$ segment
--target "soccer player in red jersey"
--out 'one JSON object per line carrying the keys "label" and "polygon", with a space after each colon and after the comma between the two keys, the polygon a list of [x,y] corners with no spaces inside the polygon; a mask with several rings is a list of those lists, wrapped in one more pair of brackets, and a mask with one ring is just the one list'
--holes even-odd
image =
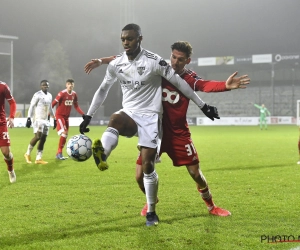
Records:
{"label": "soccer player in red jersey", "polygon": [[56,113],[57,127],[56,127],[58,135],[60,136],[56,157],[56,159],[63,160],[67,159],[67,157],[64,157],[62,153],[68,134],[69,124],[69,117],[73,104],[76,110],[76,111],[84,117],[84,113],[81,109],[78,103],[78,99],[77,95],[75,91],[73,91],[74,85],[74,80],[72,79],[67,79],[66,82],[66,89],[63,90],[59,92],[55,98],[52,103],[52,107],[55,107],[57,105]]}
{"label": "soccer player in red jersey", "polygon": [[[190,175],[196,183],[196,187],[205,203],[210,214],[221,216],[228,216],[232,214],[228,211],[218,207],[213,202],[211,193],[206,180],[200,168],[198,155],[191,138],[191,134],[187,123],[186,116],[189,103],[189,99],[184,96],[180,91],[166,80],[162,79],[162,90],[163,118],[162,122],[163,130],[163,135],[159,155],[166,152],[173,161],[173,165],[178,167],[185,165]],[[194,71],[188,70],[185,66],[191,62],[192,47],[188,42],[180,41],[175,43],[171,47],[172,51],[171,56],[171,65],[175,72],[183,78],[190,86],[194,91],[213,92],[221,92],[239,88],[245,88],[251,82],[247,75],[236,77],[237,71],[233,74],[225,81],[206,81],[200,78]],[[85,69],[86,73],[90,73],[95,68],[103,64],[109,63],[114,57],[105,57],[107,58],[94,59],[85,65]],[[136,180],[143,193],[145,193],[143,180],[142,161],[140,154],[136,162]],[[142,216],[146,216],[148,208],[146,203],[141,212]]]}
{"label": "soccer player in red jersey", "polygon": [[[16,103],[11,93],[9,88],[6,83],[0,81],[0,145],[1,151],[4,157],[4,161],[6,162],[9,178],[10,182],[12,183],[16,182],[16,176],[13,165],[13,155],[11,151],[10,150],[10,140],[8,131],[7,127],[12,128],[14,127],[14,119],[16,111]],[[7,100],[10,106],[10,114],[8,118],[6,120],[5,105],[5,99]]]}
{"label": "soccer player in red jersey", "polygon": [[[189,101],[181,92],[165,80],[162,81],[163,92],[163,119],[162,123],[163,127],[163,137],[159,155],[165,152],[173,160],[173,165],[177,167],[185,165],[190,175],[196,183],[197,189],[205,203],[210,214],[221,216],[228,216],[232,214],[228,211],[216,206],[213,201],[211,193],[206,180],[200,168],[200,161],[195,147],[192,140],[186,117]],[[194,91],[211,92],[221,92],[239,88],[246,88],[246,84],[250,84],[250,80],[247,75],[236,77],[237,71],[233,74],[225,81],[207,81],[200,78],[194,71],[190,70],[184,67],[191,62],[192,47],[188,42],[180,41],[174,43],[171,47],[172,50],[170,59],[172,68],[187,82]],[[144,192],[144,188],[141,167],[142,160],[140,154],[136,163],[136,179],[141,190]],[[147,203],[142,210],[140,215],[145,216],[147,209]]]}

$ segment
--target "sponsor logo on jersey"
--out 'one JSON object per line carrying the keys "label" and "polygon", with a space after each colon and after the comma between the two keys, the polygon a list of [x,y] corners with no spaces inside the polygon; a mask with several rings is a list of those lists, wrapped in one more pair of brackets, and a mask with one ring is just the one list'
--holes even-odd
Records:
{"label": "sponsor logo on jersey", "polygon": [[177,104],[180,99],[180,95],[179,93],[175,91],[171,91],[165,88],[163,88],[162,93],[162,101],[166,101],[171,104]]}
{"label": "sponsor logo on jersey", "polygon": [[119,73],[124,73],[121,68],[118,72]]}
{"label": "sponsor logo on jersey", "polygon": [[145,67],[137,67],[137,70],[140,76],[141,75],[144,73],[145,69]]}
{"label": "sponsor logo on jersey", "polygon": [[73,100],[65,100],[65,106],[72,106],[73,102]]}

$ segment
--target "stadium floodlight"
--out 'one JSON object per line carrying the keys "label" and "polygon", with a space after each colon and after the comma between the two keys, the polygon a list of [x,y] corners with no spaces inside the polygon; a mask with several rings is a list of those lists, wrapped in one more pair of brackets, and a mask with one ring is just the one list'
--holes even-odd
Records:
{"label": "stadium floodlight", "polygon": [[10,68],[10,77],[11,75],[10,86],[11,92],[13,95],[13,40],[17,40],[19,38],[15,36],[0,35],[0,41],[3,40],[6,42],[10,42],[10,52],[1,52],[1,49],[0,51],[0,55],[10,55],[11,59]]}

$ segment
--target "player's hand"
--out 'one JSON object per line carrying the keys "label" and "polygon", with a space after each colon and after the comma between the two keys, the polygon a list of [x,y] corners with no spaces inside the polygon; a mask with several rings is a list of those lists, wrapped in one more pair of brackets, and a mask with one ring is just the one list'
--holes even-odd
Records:
{"label": "player's hand", "polygon": [[220,119],[218,112],[216,107],[205,104],[203,107],[202,109],[201,107],[202,112],[209,118],[214,121],[214,119]]}
{"label": "player's hand", "polygon": [[93,69],[98,67],[101,66],[102,62],[102,60],[98,59],[93,59],[85,65],[84,70],[88,75]]}
{"label": "player's hand", "polygon": [[31,119],[32,118],[28,117],[26,123],[26,127],[29,128],[30,128],[31,124],[32,124]]}
{"label": "player's hand", "polygon": [[229,89],[236,89],[241,88],[243,89],[247,87],[247,86],[250,82],[250,77],[249,79],[248,75],[243,75],[239,77],[234,77],[237,76],[238,72],[235,72],[227,79],[226,84],[226,88]]}
{"label": "player's hand", "polygon": [[57,126],[57,122],[55,118],[54,121],[53,130],[56,129]]}
{"label": "player's hand", "polygon": [[84,120],[86,115],[84,113],[82,116],[83,120]]}
{"label": "player's hand", "polygon": [[83,134],[90,131],[90,129],[86,127],[88,126],[90,122],[92,117],[88,115],[85,115],[84,117],[84,121],[80,124],[79,129],[80,133]]}
{"label": "player's hand", "polygon": [[8,119],[7,117],[7,125],[9,128],[13,128],[14,126],[14,119],[9,117]]}
{"label": "player's hand", "polygon": [[93,59],[88,63],[85,65],[84,69],[87,74],[89,74],[93,69],[98,67],[102,65],[103,64],[108,64],[117,57],[115,56],[110,56],[108,57],[104,57],[100,59]]}

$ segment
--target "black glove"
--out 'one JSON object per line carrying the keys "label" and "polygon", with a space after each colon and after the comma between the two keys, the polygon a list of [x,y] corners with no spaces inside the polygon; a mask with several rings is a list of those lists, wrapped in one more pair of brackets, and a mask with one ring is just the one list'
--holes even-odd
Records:
{"label": "black glove", "polygon": [[32,118],[28,117],[26,123],[26,127],[29,128],[30,128],[31,124],[32,124],[31,119]]}
{"label": "black glove", "polygon": [[83,114],[82,117],[84,120],[86,115],[84,114]]}
{"label": "black glove", "polygon": [[54,121],[53,130],[56,129],[57,126],[57,122],[55,118]]}
{"label": "black glove", "polygon": [[79,130],[81,134],[85,134],[83,133],[88,132],[90,131],[90,129],[86,127],[88,126],[90,122],[92,117],[88,115],[84,115],[84,120],[80,125]]}
{"label": "black glove", "polygon": [[214,118],[216,119],[220,119],[219,115],[218,114],[217,108],[213,106],[210,106],[206,104],[202,107],[204,108],[201,108],[202,112],[209,118],[212,120],[214,120]]}

